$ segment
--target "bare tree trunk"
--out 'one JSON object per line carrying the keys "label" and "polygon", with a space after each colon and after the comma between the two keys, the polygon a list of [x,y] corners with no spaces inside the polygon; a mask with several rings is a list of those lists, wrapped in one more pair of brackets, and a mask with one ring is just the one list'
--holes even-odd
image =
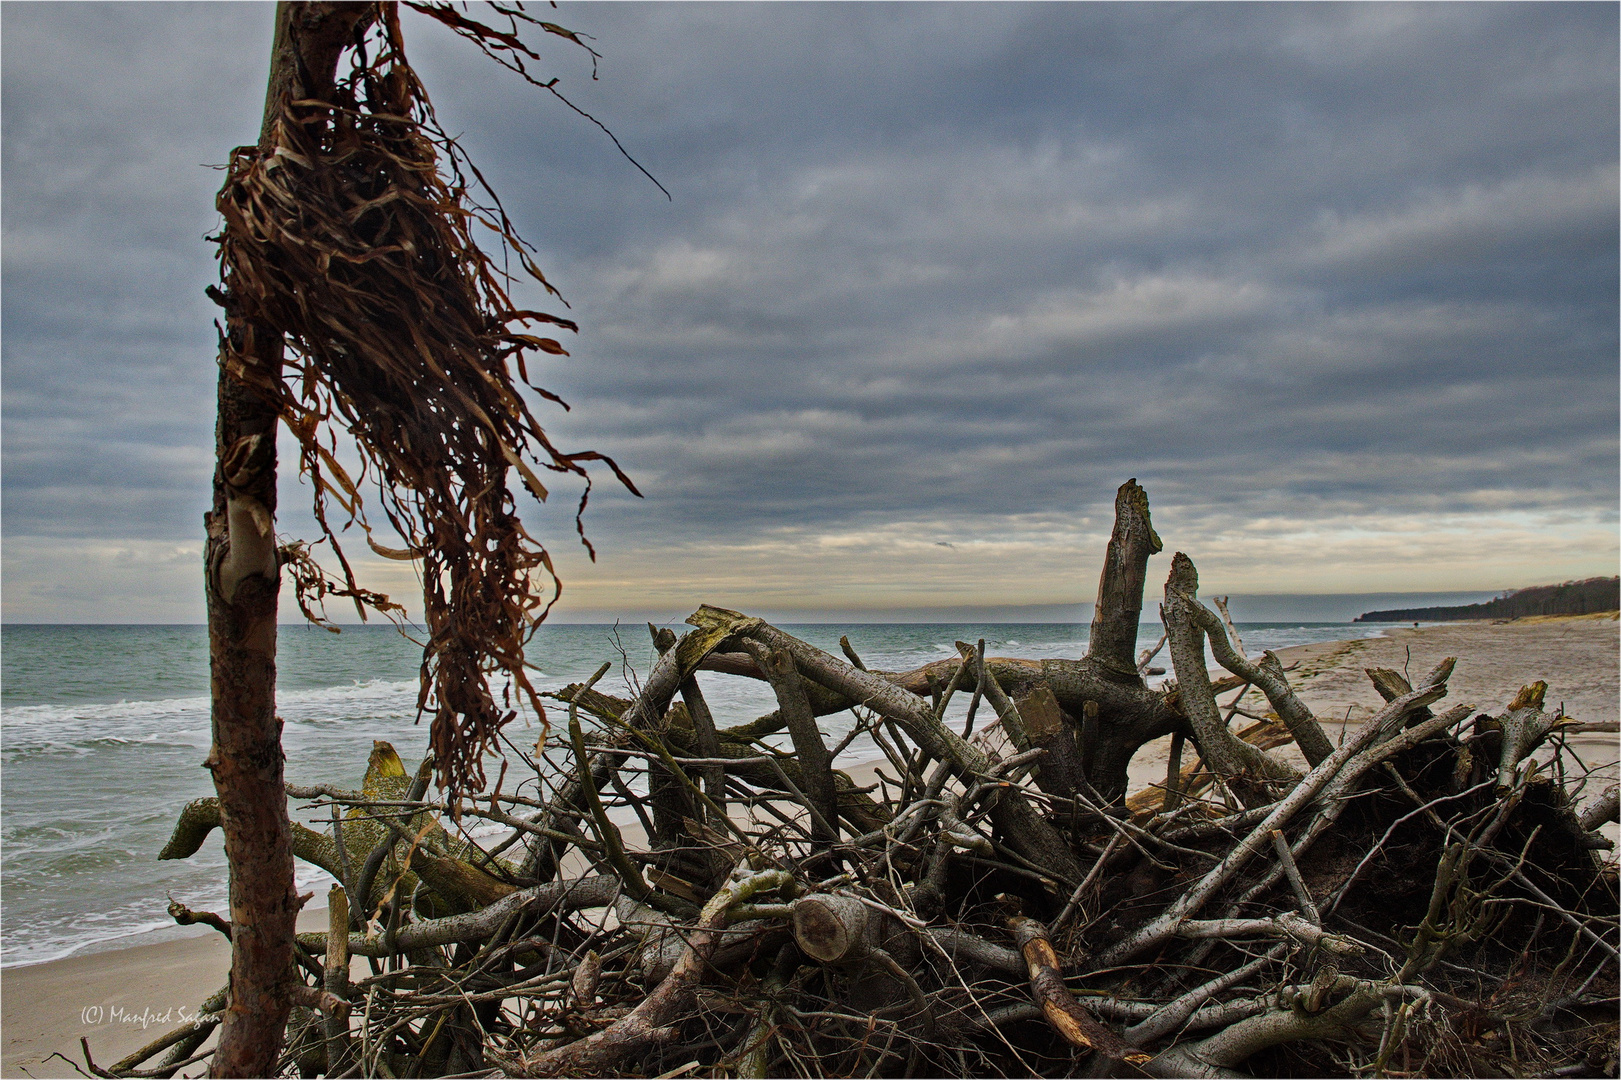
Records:
{"label": "bare tree trunk", "polygon": [[1088,655],[1099,664],[1136,682],[1138,677],[1135,650],[1146,579],[1146,565],[1150,556],[1163,550],[1162,542],[1151,524],[1147,495],[1133,478],[1117,489],[1114,529],[1106,551],[1091,627]]}
{"label": "bare tree trunk", "polygon": [[[293,861],[283,785],[283,757],[274,701],[279,578],[275,544],[277,408],[253,387],[280,380],[284,350],[279,330],[236,317],[226,293],[226,333],[221,348],[213,505],[206,517],[205,570],[210,642],[213,743],[207,760],[220,800],[222,830],[231,871],[230,904],[233,928],[231,990],[212,1067],[214,1076],[268,1076],[275,1070],[288,1011],[298,900],[294,892]],[[269,152],[284,100],[329,92],[338,56],[373,9],[369,4],[279,3],[259,149]]]}
{"label": "bare tree trunk", "polygon": [[813,813],[812,830],[815,846],[824,850],[838,840],[838,796],[832,770],[832,756],[823,742],[792,657],[784,650],[770,648],[751,641],[745,641],[745,645],[765,672],[777,697],[780,712],[787,724],[801,770],[804,789],[810,800]]}

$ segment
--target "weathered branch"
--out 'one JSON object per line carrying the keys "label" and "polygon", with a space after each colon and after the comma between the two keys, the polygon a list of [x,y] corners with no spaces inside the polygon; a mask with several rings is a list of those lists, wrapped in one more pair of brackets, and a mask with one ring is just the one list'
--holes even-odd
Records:
{"label": "weathered branch", "polygon": [[[1233,1068],[1259,1051],[1285,1042],[1341,1038],[1353,1035],[1361,1021],[1386,1000],[1416,993],[1410,988],[1398,985],[1380,984],[1342,977],[1334,981],[1333,991],[1350,991],[1340,1002],[1319,1012],[1308,1012],[1298,1008],[1280,1008],[1243,1020],[1199,1042],[1175,1046],[1154,1058],[1147,1068],[1152,1076],[1186,1078],[1234,1077]],[[1311,988],[1298,988],[1294,994],[1303,997]]]}
{"label": "weathered branch", "polygon": [[832,770],[832,758],[827,749],[801,686],[800,676],[793,658],[783,649],[773,649],[752,640],[746,640],[745,645],[761,668],[765,671],[778,700],[779,712],[786,722],[800,769],[802,783],[814,812],[813,835],[815,844],[823,849],[837,840],[838,798]]}
{"label": "weathered branch", "polygon": [[1031,993],[1041,1007],[1048,1022],[1073,1046],[1094,1051],[1110,1059],[1137,1065],[1147,1064],[1149,1055],[1128,1044],[1084,1009],[1066,987],[1058,970],[1059,965],[1044,925],[1037,920],[1022,916],[1013,916],[1008,921],[1027,964]]}
{"label": "weathered branch", "polygon": [[[924,751],[937,760],[949,762],[968,781],[988,771],[991,764],[985,754],[945,727],[920,698],[871,673],[861,671],[758,620],[748,619],[734,612],[704,606],[688,620],[703,627],[745,634],[773,648],[789,653],[800,673],[899,723]],[[1079,881],[1080,867],[1063,838],[1017,791],[1004,790],[990,811],[1007,844],[1029,859],[1047,868],[1060,880]]]}
{"label": "weathered branch", "polygon": [[675,1035],[670,1026],[690,1010],[704,965],[720,944],[728,909],[758,894],[787,887],[793,879],[783,871],[767,870],[745,876],[726,885],[705,905],[688,940],[686,949],[672,971],[640,1005],[604,1030],[589,1037],[519,1061],[520,1075],[539,1077],[581,1075],[613,1070],[615,1064],[641,1048],[666,1042]]}
{"label": "weathered branch", "polygon": [[1579,822],[1582,829],[1589,832],[1595,831],[1606,823],[1616,822],[1621,811],[1621,790],[1613,783],[1595,800],[1582,810],[1579,816]]}
{"label": "weathered branch", "polygon": [[1346,937],[1325,932],[1317,923],[1303,919],[1294,912],[1287,912],[1267,919],[1241,919],[1187,920],[1178,927],[1177,936],[1198,939],[1235,939],[1262,936],[1291,938],[1305,945],[1323,948],[1327,951],[1341,955],[1356,955],[1365,951],[1360,945]]}
{"label": "weathered branch", "polygon": [[[1199,617],[1215,618],[1197,602],[1198,576],[1190,558],[1177,551],[1165,589],[1165,601],[1162,611],[1176,676],[1180,705],[1190,724],[1202,758],[1223,783],[1252,808],[1273,800],[1269,785],[1295,782],[1299,774],[1281,761],[1232,735],[1221,715],[1204,661],[1204,630]],[[1225,634],[1218,620],[1216,628]]]}
{"label": "weathered branch", "polygon": [[[438,919],[416,921],[400,928],[393,937],[392,948],[380,936],[350,937],[345,946],[352,955],[379,957],[458,943],[477,943],[491,936],[516,915],[522,912],[534,913],[610,906],[623,889],[617,877],[603,875],[551,882],[518,891],[480,910]],[[326,954],[330,938],[324,932],[299,934],[298,941],[317,954]]]}
{"label": "weathered branch", "polygon": [[1251,662],[1236,649],[1229,638],[1230,622],[1219,618],[1194,599],[1194,592],[1184,593],[1186,614],[1207,634],[1215,657],[1227,670],[1260,688],[1280,718],[1290,730],[1308,763],[1314,767],[1331,754],[1333,746],[1314,716],[1289,685],[1281,663],[1269,650],[1258,663]]}
{"label": "weathered branch", "polygon": [[1146,492],[1132,478],[1118,489],[1115,502],[1115,521],[1102,568],[1090,634],[1088,655],[1101,666],[1133,682],[1139,678],[1135,649],[1143,602],[1147,563],[1150,556],[1163,550],[1163,544],[1152,526]]}

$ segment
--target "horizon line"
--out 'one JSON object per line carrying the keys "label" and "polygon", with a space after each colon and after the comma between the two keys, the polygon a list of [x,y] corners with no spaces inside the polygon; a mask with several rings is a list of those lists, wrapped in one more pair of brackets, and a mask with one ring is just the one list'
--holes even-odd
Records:
{"label": "horizon line", "polygon": [[[845,607],[760,606],[750,613],[784,625],[852,624],[883,625],[984,623],[988,624],[1072,625],[1090,623],[1095,605],[1091,600],[1064,603]],[[1316,622],[1350,624],[1360,615],[1395,606],[1447,606],[1499,595],[1503,590],[1478,590],[1330,593],[1209,593],[1229,597],[1236,623]],[[690,610],[631,608],[616,610],[584,607],[571,611],[555,611],[545,622],[551,625],[677,624],[683,620]],[[206,621],[113,621],[16,619],[0,617],[0,626],[207,626]],[[386,619],[362,621],[350,619],[332,624],[341,628],[391,627]],[[319,628],[314,624],[296,618],[278,622],[278,626]],[[1147,604],[1139,625],[1159,625]],[[407,627],[423,628],[421,623],[406,623]]]}

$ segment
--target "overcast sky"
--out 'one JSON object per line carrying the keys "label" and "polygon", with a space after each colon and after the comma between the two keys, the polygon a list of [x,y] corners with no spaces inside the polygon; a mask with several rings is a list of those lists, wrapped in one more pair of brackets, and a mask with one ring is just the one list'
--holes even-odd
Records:
{"label": "overcast sky", "polygon": [[[1617,572],[1618,14],[1616,4],[1253,5],[563,4],[545,16],[594,37],[601,65],[554,38],[541,43],[560,88],[605,123],[674,196],[668,201],[598,130],[422,18],[407,17],[408,47],[444,121],[485,169],[582,325],[569,357],[540,364],[538,379],[575,407],[539,413],[560,443],[613,454],[647,495],[639,501],[600,481],[586,520],[600,561],[580,557],[566,486],[525,515],[558,553],[569,611],[682,614],[704,600],[753,611],[1071,604],[1092,598],[1116,486],[1134,476],[1148,489],[1158,532],[1199,564],[1208,593],[1332,593],[1493,590]],[[199,621],[201,534],[211,468],[214,365],[212,205],[228,149],[257,137],[273,12],[269,4],[8,4],[3,17],[4,616],[11,621]],[[287,477],[282,529],[309,535],[308,490]],[[414,586],[393,564],[376,581],[403,595]]]}

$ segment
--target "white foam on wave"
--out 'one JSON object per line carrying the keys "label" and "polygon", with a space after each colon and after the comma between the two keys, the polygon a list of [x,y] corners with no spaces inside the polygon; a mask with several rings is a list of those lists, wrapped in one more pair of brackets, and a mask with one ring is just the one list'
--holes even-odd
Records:
{"label": "white foam on wave", "polygon": [[[217,910],[224,903],[225,869],[217,835],[187,863],[151,862],[172,828],[174,814],[185,799],[207,793],[206,776],[196,766],[209,741],[209,701],[204,695],[178,696],[157,700],[5,707],[0,745],[6,761],[33,756],[12,779],[30,777],[7,807],[6,851],[7,889],[6,948],[0,964],[35,963],[85,951],[121,947],[181,933],[161,915],[166,891],[190,905]],[[278,712],[287,722],[289,775],[310,778],[326,769],[352,781],[362,767],[372,739],[400,739],[416,718],[417,678],[356,678],[328,687],[286,689],[278,694]],[[876,668],[902,670],[957,655],[950,628],[851,627],[856,649]],[[719,721],[743,723],[776,707],[771,689],[764,683],[705,675],[703,688]],[[1084,630],[1020,627],[1026,637],[995,642],[1004,655],[1035,657],[1078,655],[1086,646]],[[557,676],[534,676],[537,686],[549,690],[590,673],[600,658],[598,646],[582,641],[578,649],[556,660]],[[1250,649],[1354,635],[1354,628],[1298,628],[1245,634]],[[76,777],[77,795],[60,792],[72,805],[22,797],[22,791],[46,792],[44,777]],[[323,895],[331,879],[322,869],[297,863],[298,889]],[[108,777],[121,784],[136,774],[149,779],[125,785],[139,805],[124,805],[101,798]],[[841,762],[881,757],[875,742],[863,734],[841,754]],[[832,745],[844,737],[852,721],[848,714],[821,718]],[[86,869],[89,851],[117,854],[118,867]],[[494,824],[474,826],[474,835],[486,844],[505,830]],[[954,701],[951,723],[960,727],[967,694]],[[621,825],[634,821],[634,812],[622,806],[613,813]],[[964,627],[960,633],[976,640],[992,627]],[[837,635],[818,643],[838,656]],[[346,671],[361,676],[369,671],[356,663]],[[301,819],[320,815],[294,810]],[[632,781],[641,791],[646,777]]]}
{"label": "white foam on wave", "polygon": [[[0,955],[0,969],[34,965],[67,958],[86,950],[100,946],[104,948],[117,948],[140,943],[132,939],[168,929],[180,930],[171,920],[152,920],[124,925],[120,932],[99,934],[94,931],[81,930],[66,937],[60,936],[18,939],[14,934]],[[190,931],[181,936],[200,936],[194,931]]]}
{"label": "white foam on wave", "polygon": [[[192,696],[153,700],[12,706],[0,710],[0,749],[5,760],[52,754],[88,755],[100,749],[148,744],[206,748],[210,739],[209,719],[211,703],[208,697]],[[281,691],[277,696],[277,711],[289,724],[314,725],[415,716],[418,681],[371,679],[324,688]]]}

